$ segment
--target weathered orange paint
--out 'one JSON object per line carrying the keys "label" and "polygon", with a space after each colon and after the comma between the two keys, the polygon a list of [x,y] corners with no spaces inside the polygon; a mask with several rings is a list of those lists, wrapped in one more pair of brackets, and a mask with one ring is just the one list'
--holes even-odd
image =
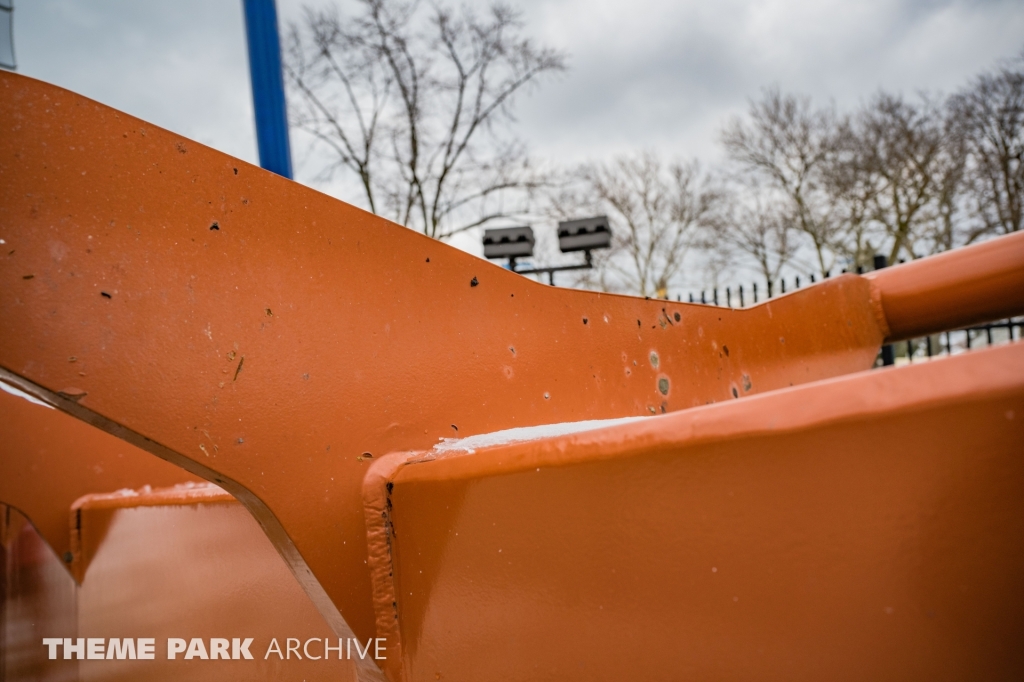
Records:
{"label": "weathered orange paint", "polygon": [[34,404],[0,390],[0,501],[12,506],[28,517],[58,557],[63,557],[71,550],[68,523],[68,511],[76,500],[86,494],[112,491],[124,488],[159,487],[200,480],[182,469],[159,459],[110,434],[95,428],[58,410]]}
{"label": "weathered orange paint", "polygon": [[379,623],[391,623],[389,639],[400,639],[404,659],[387,670],[394,680],[676,680],[680,679],[893,680],[1020,679],[1024,674],[1024,582],[1024,345],[1017,344],[917,365],[848,376],[590,432],[444,455],[428,452],[388,458],[364,484]]}
{"label": "weathered orange paint", "polygon": [[350,626],[365,641],[375,630],[360,484],[372,459],[391,452],[429,447],[443,437],[481,433],[517,426],[672,411],[869,368],[884,334],[867,280],[854,276],[837,278],[749,310],[739,311],[545,287],[304,187],[58,88],[5,72],[0,77],[0,218],[6,244],[0,262],[0,365],[4,378],[89,422],[225,488],[249,508],[339,636]]}

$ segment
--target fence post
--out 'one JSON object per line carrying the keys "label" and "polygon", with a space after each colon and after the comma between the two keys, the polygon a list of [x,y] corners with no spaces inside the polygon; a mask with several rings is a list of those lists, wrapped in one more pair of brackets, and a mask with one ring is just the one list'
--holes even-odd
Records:
{"label": "fence post", "polygon": [[727,287],[726,290],[726,307],[732,308],[731,299],[731,287]]}
{"label": "fence post", "polygon": [[713,304],[718,307],[718,291],[717,287],[713,289]]}
{"label": "fence post", "polygon": [[[881,354],[883,366],[889,366],[894,365],[895,356],[894,355],[894,347],[890,344],[882,346]],[[888,265],[886,256],[882,254],[875,254],[873,261],[874,269],[878,270],[884,268]],[[863,270],[862,266],[858,265],[857,270],[858,274],[862,274]],[[908,360],[909,362],[909,353]]]}
{"label": "fence post", "polygon": [[757,284],[758,283],[755,283],[757,282],[753,283],[753,295],[755,305],[758,301]]}
{"label": "fence post", "polygon": [[739,292],[740,306],[741,308],[745,307],[743,286],[739,284]]}

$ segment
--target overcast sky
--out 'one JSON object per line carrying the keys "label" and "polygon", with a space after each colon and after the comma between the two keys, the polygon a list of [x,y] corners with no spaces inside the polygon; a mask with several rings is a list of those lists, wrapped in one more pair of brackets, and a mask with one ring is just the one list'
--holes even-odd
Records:
{"label": "overcast sky", "polygon": [[[772,84],[850,109],[880,88],[910,92],[921,90],[949,92],[1001,58],[1012,57],[1024,47],[1024,1],[1004,0],[519,0],[530,34],[569,53],[571,71],[547,83],[519,104],[520,132],[536,155],[561,161],[577,161],[647,147],[675,156],[717,159],[717,132],[727,116],[744,111],[747,100]],[[17,0],[13,18],[19,73],[55,83],[248,161],[257,162],[241,0]],[[281,24],[299,19],[305,0],[278,0]],[[311,172],[295,148],[299,180]]]}

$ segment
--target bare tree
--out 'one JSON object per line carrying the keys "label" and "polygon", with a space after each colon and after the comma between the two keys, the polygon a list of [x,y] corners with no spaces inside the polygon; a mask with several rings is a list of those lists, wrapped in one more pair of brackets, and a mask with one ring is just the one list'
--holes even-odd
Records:
{"label": "bare tree", "polygon": [[760,100],[750,102],[747,121],[736,117],[722,130],[721,141],[729,157],[745,171],[755,176],[759,183],[778,195],[787,206],[784,210],[798,229],[810,239],[822,274],[832,268],[835,241],[842,225],[837,219],[833,197],[827,190],[825,172],[837,150],[837,135],[840,123],[832,109],[814,109],[809,98],[780,93],[776,87],[764,92]]}
{"label": "bare tree", "polygon": [[622,290],[644,296],[665,296],[674,279],[680,275],[687,253],[703,239],[703,232],[720,195],[695,162],[664,162],[652,151],[629,156],[621,156],[608,163],[589,163],[576,170],[576,193],[563,193],[555,202],[554,212],[561,218],[573,217],[569,213],[608,214],[613,232],[613,244],[610,250],[596,253],[595,270],[578,277],[578,282],[606,290]]}
{"label": "bare tree", "polygon": [[1005,234],[1021,230],[1024,225],[1024,52],[1017,60],[1000,68],[996,72],[979,75],[964,89],[950,99],[949,108],[953,119],[962,133],[968,156],[967,180],[969,184],[972,213],[978,222],[971,232]]}
{"label": "bare tree", "polygon": [[378,202],[375,192],[378,180],[374,174],[378,164],[380,138],[386,136],[384,116],[394,82],[390,71],[378,57],[375,46],[367,42],[365,32],[346,32],[342,30],[343,22],[334,6],[317,13],[306,7],[303,32],[293,23],[287,35],[285,69],[289,83],[299,96],[291,98],[290,125],[309,134],[315,142],[329,150],[331,161],[318,173],[318,179],[329,180],[339,171],[349,171],[357,176],[370,211],[378,213]]}
{"label": "bare tree", "polygon": [[790,264],[799,247],[794,232],[792,217],[785,212],[787,207],[748,183],[743,189],[743,197],[732,196],[723,205],[723,210],[717,214],[713,223],[716,242],[715,247],[720,249],[727,245],[732,247],[752,260],[758,272],[768,284],[770,294],[772,283],[778,279],[785,267]]}
{"label": "bare tree", "polygon": [[886,235],[871,218],[875,196],[878,191],[878,185],[864,158],[864,150],[849,120],[844,120],[837,129],[836,142],[836,152],[825,165],[823,172],[823,181],[825,189],[835,210],[835,219],[840,227],[832,246],[838,255],[846,259],[852,268],[871,266],[874,256],[885,240]]}
{"label": "bare tree", "polygon": [[359,0],[359,12],[344,18],[335,10],[306,11],[302,27],[290,27],[285,71],[297,102],[292,121],[335,157],[324,173],[351,171],[359,180],[370,209],[438,239],[523,212],[530,192],[543,182],[521,143],[508,134],[516,98],[545,75],[565,69],[565,55],[525,38],[519,14],[504,4],[494,3],[482,16],[466,6],[457,12],[445,6],[387,0]]}
{"label": "bare tree", "polygon": [[895,262],[902,253],[915,258],[914,247],[921,243],[929,250],[941,249],[942,245],[933,241],[929,249],[929,237],[935,238],[937,221],[941,221],[943,208],[955,209],[963,159],[958,153],[959,147],[950,144],[950,130],[941,108],[931,99],[922,96],[916,103],[884,92],[879,94],[860,111],[856,121],[856,134],[861,147],[858,161],[870,175],[875,185],[870,201],[870,217],[884,229],[890,244],[889,262]]}

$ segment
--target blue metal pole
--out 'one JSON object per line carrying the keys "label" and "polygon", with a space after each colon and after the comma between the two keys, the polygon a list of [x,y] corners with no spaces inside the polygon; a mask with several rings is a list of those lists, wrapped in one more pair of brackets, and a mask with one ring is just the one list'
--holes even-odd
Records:
{"label": "blue metal pole", "polygon": [[243,0],[247,37],[260,166],[287,178],[292,179],[292,172],[285,98],[282,74],[281,55],[275,0]]}

